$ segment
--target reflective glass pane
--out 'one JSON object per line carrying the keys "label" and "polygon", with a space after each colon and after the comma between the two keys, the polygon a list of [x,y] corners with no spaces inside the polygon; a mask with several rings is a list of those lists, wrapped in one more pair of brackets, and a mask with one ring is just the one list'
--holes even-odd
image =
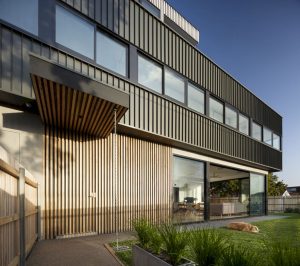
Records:
{"label": "reflective glass pane", "polygon": [[264,175],[251,173],[250,176],[250,215],[260,215],[265,214],[265,177]]}
{"label": "reflective glass pane", "polygon": [[272,145],[272,133],[269,129],[265,128],[263,130],[263,141],[267,144]]}
{"label": "reflective glass pane", "polygon": [[188,107],[189,107],[201,113],[204,113],[204,99],[205,99],[204,95],[204,91],[189,83],[188,86]]}
{"label": "reflective glass pane", "polygon": [[89,58],[94,59],[94,27],[85,20],[79,17],[68,11],[64,8],[58,5],[56,7],[56,42],[73,50]]}
{"label": "reflective glass pane", "polygon": [[174,200],[173,205],[173,216],[175,221],[180,222],[189,222],[203,220],[204,202],[204,163],[202,162],[190,159],[174,156],[174,162],[173,197]]}
{"label": "reflective glass pane", "polygon": [[254,122],[252,124],[252,137],[257,140],[261,141],[262,139],[262,128],[261,126]]}
{"label": "reflective glass pane", "polygon": [[138,59],[138,82],[146,87],[147,87],[157,92],[162,93],[162,67],[154,62],[145,58],[139,54]]}
{"label": "reflective glass pane", "polygon": [[38,36],[38,0],[0,0],[0,17],[1,19],[10,23],[31,33]]}
{"label": "reflective glass pane", "polygon": [[237,128],[237,112],[233,109],[229,107],[226,106],[225,109],[225,123],[230,126],[234,128]]}
{"label": "reflective glass pane", "polygon": [[218,101],[213,98],[209,98],[209,116],[214,119],[218,121],[223,123],[223,105],[222,103]]}
{"label": "reflective glass pane", "polygon": [[273,133],[273,147],[279,150],[280,150],[280,136],[276,135],[277,134]]}
{"label": "reflective glass pane", "polygon": [[165,94],[181,102],[184,102],[184,98],[185,86],[184,79],[180,77],[175,73],[174,72],[167,69],[166,68],[165,75]]}
{"label": "reflective glass pane", "polygon": [[111,70],[124,76],[128,75],[127,74],[127,47],[123,44],[119,42],[100,32],[97,32],[96,37],[96,48],[97,46],[96,55],[96,62],[101,65]]}
{"label": "reflective glass pane", "polygon": [[249,135],[249,118],[241,114],[239,114],[239,131],[245,134]]}

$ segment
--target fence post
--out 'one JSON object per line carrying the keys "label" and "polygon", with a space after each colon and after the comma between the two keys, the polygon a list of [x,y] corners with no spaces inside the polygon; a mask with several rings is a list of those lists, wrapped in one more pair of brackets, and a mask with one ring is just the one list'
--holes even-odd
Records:
{"label": "fence post", "polygon": [[18,190],[19,194],[19,230],[20,238],[19,236],[20,244],[20,266],[24,266],[25,264],[26,255],[25,244],[25,169],[20,167],[19,172],[19,183],[18,181],[19,186]]}

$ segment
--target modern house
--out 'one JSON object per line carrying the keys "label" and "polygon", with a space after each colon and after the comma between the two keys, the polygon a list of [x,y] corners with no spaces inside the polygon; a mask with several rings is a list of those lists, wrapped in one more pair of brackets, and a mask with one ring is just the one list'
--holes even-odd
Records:
{"label": "modern house", "polygon": [[41,237],[49,239],[61,236],[91,233],[98,234],[129,230],[133,219],[144,217],[156,222],[172,219],[175,223],[196,222],[205,220],[266,214],[266,174],[282,170],[282,117],[196,48],[200,32],[163,0],[9,0],[0,0],[0,144],[20,161],[38,181]]}

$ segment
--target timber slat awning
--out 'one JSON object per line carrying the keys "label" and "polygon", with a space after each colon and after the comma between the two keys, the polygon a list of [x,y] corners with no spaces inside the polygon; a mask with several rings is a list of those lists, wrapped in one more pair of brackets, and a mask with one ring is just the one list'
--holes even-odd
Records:
{"label": "timber slat awning", "polygon": [[34,55],[30,55],[30,70],[33,87],[42,121],[46,124],[60,128],[64,128],[80,132],[87,133],[90,135],[105,138],[112,132],[114,124],[114,110],[116,107],[117,113],[117,121],[118,123],[129,107],[129,95],[117,89],[75,72],[47,60]]}

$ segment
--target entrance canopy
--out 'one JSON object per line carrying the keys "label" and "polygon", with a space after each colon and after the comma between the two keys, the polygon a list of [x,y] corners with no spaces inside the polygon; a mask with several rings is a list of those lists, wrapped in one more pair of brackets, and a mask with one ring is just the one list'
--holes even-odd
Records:
{"label": "entrance canopy", "polygon": [[38,56],[30,54],[30,73],[40,115],[43,122],[49,125],[85,133],[102,138],[105,138],[112,132],[114,124],[114,110],[117,109],[117,121],[118,123],[129,107],[129,94],[121,91],[113,87],[68,69]]}

